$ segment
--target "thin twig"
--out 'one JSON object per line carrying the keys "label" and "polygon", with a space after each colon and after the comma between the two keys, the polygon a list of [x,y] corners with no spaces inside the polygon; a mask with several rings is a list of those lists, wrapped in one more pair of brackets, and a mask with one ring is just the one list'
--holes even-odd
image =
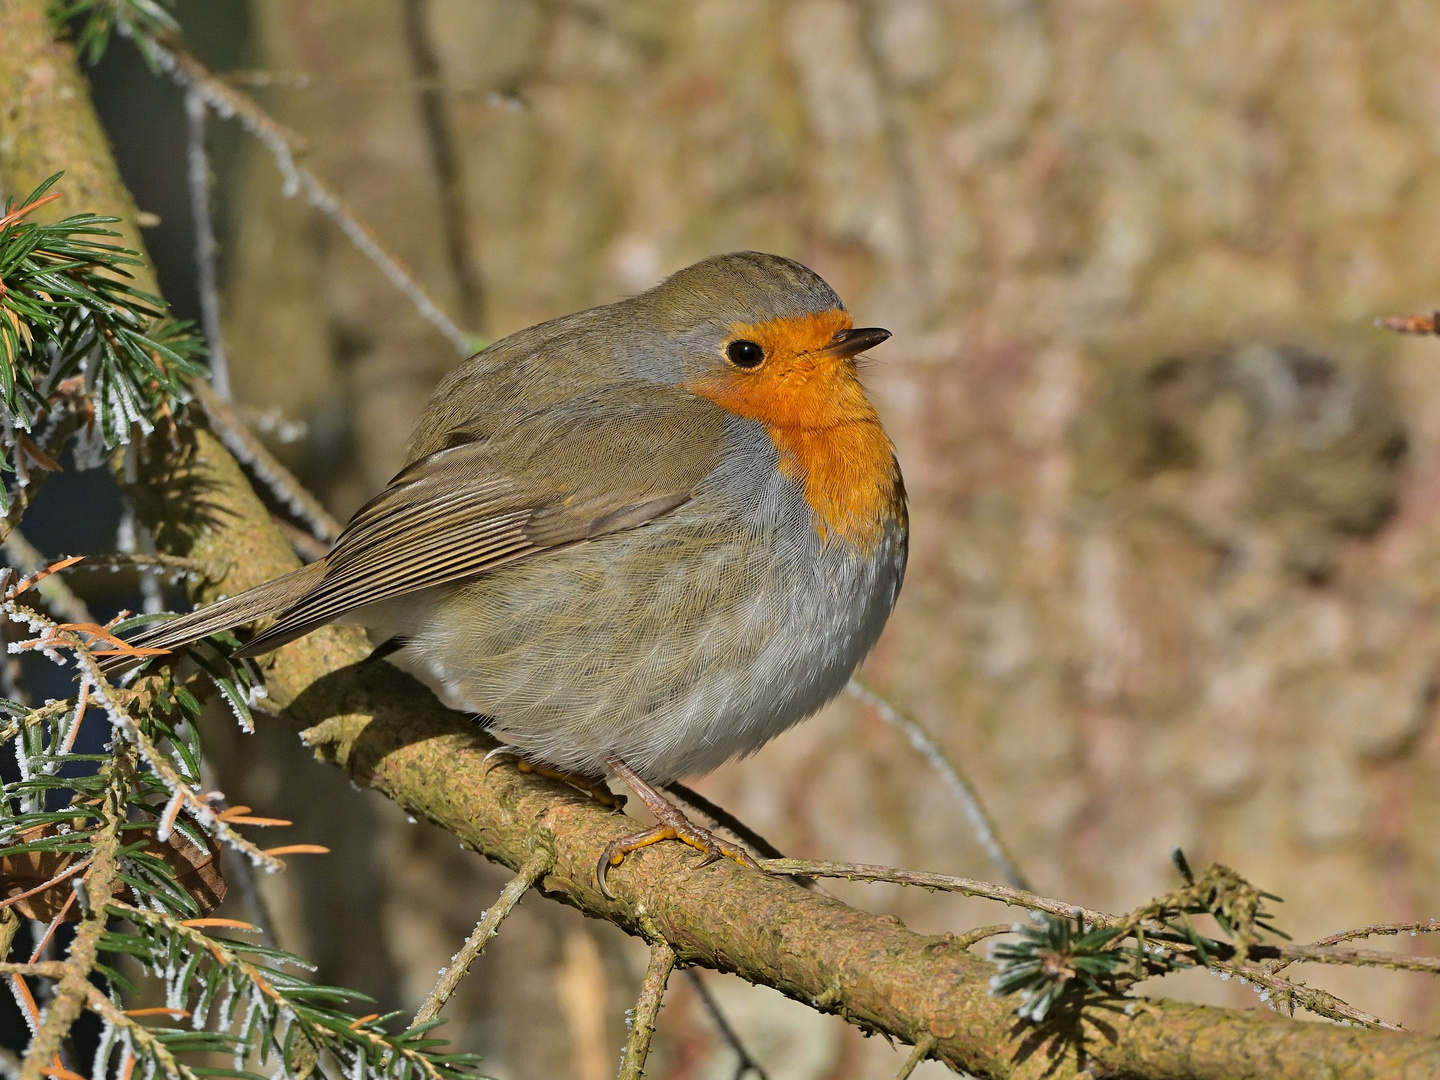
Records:
{"label": "thin twig", "polygon": [[972,879],[881,865],[793,859],[761,859],[761,867],[776,874],[799,874],[820,878],[842,878],[854,881],[882,882],[914,886],[984,898],[1069,919],[1079,914],[1091,926],[1108,926],[1119,923],[1119,919],[1101,912],[1082,908],[1072,903],[1039,896],[1028,891]]}
{"label": "thin twig", "polygon": [[309,529],[316,538],[329,544],[339,536],[342,526],[329,512],[269,450],[230,405],[202,382],[195,385],[196,396],[204,408],[212,428],[227,448],[246,468],[253,477],[263,483],[281,504]]}
{"label": "thin twig", "polygon": [[318,539],[309,531],[298,526],[281,516],[271,514],[272,520],[289,542],[294,553],[306,564],[312,563],[327,556],[332,545],[328,542]]}
{"label": "thin twig", "polygon": [[8,962],[0,963],[0,975],[11,976],[15,975],[48,978],[62,978],[67,972],[65,961],[41,961],[41,962],[21,963]]}
{"label": "thin twig", "polygon": [[0,908],[6,908],[30,897],[48,890],[79,873],[90,868],[92,860],[88,858],[69,867],[43,883],[23,892],[8,897],[0,902]]}
{"label": "thin twig", "polygon": [[1369,949],[1347,949],[1328,947],[1302,946],[1283,944],[1263,947],[1277,949],[1286,963],[1272,970],[1279,971],[1281,967],[1303,962],[1360,966],[1376,966],[1399,970],[1440,973],[1440,958],[1420,956]]}
{"label": "thin twig", "polygon": [[675,952],[666,941],[657,940],[652,943],[649,962],[638,999],[630,1018],[630,1032],[623,1054],[617,1080],[641,1080],[667,983],[676,961]]}
{"label": "thin twig", "polygon": [[1333,994],[1279,977],[1253,964],[1237,964],[1213,959],[1206,967],[1225,978],[1238,978],[1259,988],[1262,999],[1290,1015],[1296,1005],[1325,1018],[1385,1030],[1401,1030],[1399,1026],[1356,1008]]}
{"label": "thin twig", "polygon": [[1002,934],[1014,932],[1014,924],[1007,923],[1005,924],[996,924],[975,928],[962,934],[956,935],[953,945],[966,950],[981,941]]}
{"label": "thin twig", "polygon": [[929,1054],[935,1043],[935,1037],[927,1032],[915,1043],[912,1052],[896,1074],[895,1080],[907,1080],[918,1066]]}
{"label": "thin twig", "polygon": [[339,226],[352,243],[382,271],[386,278],[410,300],[420,315],[450,341],[461,355],[473,353],[475,340],[444,313],[397,258],[387,252],[343,200],[308,168],[294,160],[304,141],[271,118],[252,98],[220,80],[182,46],[149,38],[147,43],[154,58],[175,83],[188,92],[194,92],[223,118],[235,118],[244,130],[258,138],[269,149],[283,177],[285,194],[290,197],[303,189],[308,201]]}
{"label": "thin twig", "polygon": [[784,858],[784,854],[764,837],[726,810],[681,782],[673,782],[663,786],[667,790],[710,819],[712,824],[726,829],[762,858],[776,859]]}
{"label": "thin twig", "polygon": [[686,968],[685,974],[721,1036],[737,1056],[737,1065],[733,1080],[742,1080],[752,1074],[762,1080],[770,1080],[763,1068],[752,1056],[730,1023],[697,970],[693,968]]}
{"label": "thin twig", "polygon": [[1366,937],[1395,935],[1407,933],[1411,934],[1440,932],[1440,920],[1431,919],[1423,922],[1413,922],[1378,924],[1373,924],[1337,933],[1310,943],[1310,948],[1325,948]]}
{"label": "thin twig", "polygon": [[485,912],[474,930],[447,968],[443,969],[438,981],[416,1014],[411,1026],[417,1026],[435,1019],[454,992],[474,961],[485,949],[490,939],[496,935],[500,924],[530,888],[553,867],[554,857],[552,852],[542,849],[532,854],[502,891],[494,905]]}
{"label": "thin twig", "polygon": [[483,292],[482,279],[473,254],[472,223],[465,197],[465,186],[443,89],[440,84],[440,65],[432,39],[427,0],[404,0],[402,10],[406,41],[417,83],[415,91],[438,191],[446,251],[456,285],[461,318],[474,329],[481,329],[483,314]]}
{"label": "thin twig", "polygon": [[221,330],[219,294],[216,267],[217,244],[214,234],[210,195],[211,175],[205,139],[207,105],[201,93],[192,86],[184,94],[187,120],[187,176],[195,239],[196,280],[201,310],[201,321],[209,352],[210,382],[218,396],[227,401],[232,397],[226,354]]}
{"label": "thin twig", "polygon": [[856,674],[849,682],[846,689],[853,696],[874,708],[883,721],[899,730],[940,775],[959,799],[977,841],[1012,887],[1028,891],[1031,887],[1001,841],[995,825],[974,787],[948,756],[943,748],[920,723],[902,712]]}
{"label": "thin twig", "polygon": [[[211,565],[196,559],[158,553],[132,552],[95,555],[87,555],[84,562],[75,564],[73,570],[98,570],[107,569],[113,571],[126,568],[164,572],[196,578],[214,580],[223,579],[223,572]],[[95,621],[93,617],[87,620],[75,618],[66,621]]]}

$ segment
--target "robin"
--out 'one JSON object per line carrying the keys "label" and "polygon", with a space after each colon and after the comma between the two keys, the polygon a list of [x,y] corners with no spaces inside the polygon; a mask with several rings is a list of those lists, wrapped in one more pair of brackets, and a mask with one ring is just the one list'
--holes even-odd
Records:
{"label": "robin", "polygon": [[600,884],[626,854],[657,840],[678,839],[705,853],[755,865],[744,851],[693,823],[656,788],[751,753],[834,698],[878,638],[900,590],[907,558],[907,499],[893,447],[857,377],[856,356],[890,338],[887,329],[856,328],[839,297],[817,274],[793,260],[753,251],[706,258],[637,296],[528,328],[489,346],[443,379],[409,439],[405,466],[381,493],[356,513],[324,560],[151,629],[133,643],[167,649],[261,618],[276,619],[237,654],[261,655],[330,622],[360,623],[391,662],[415,674],[451,708],[477,714],[523,761],[600,784],[614,773],[650,807],[659,824],[609,845],[596,868]]}

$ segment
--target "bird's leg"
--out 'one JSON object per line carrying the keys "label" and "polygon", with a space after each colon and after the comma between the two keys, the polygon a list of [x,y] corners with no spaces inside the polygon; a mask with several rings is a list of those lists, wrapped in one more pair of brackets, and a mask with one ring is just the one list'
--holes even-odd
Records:
{"label": "bird's leg", "polygon": [[495,757],[512,757],[518,772],[533,774],[559,781],[588,795],[609,809],[622,810],[627,801],[626,796],[611,791],[603,780],[557,769],[527,760],[516,748],[503,744],[485,755],[485,762]]}
{"label": "bird's leg", "polygon": [[609,755],[605,762],[627,786],[646,804],[657,819],[657,825],[611,842],[605,848],[597,864],[596,875],[602,894],[613,898],[606,883],[609,869],[620,864],[627,854],[663,840],[679,840],[704,854],[703,866],[725,856],[745,866],[760,869],[754,859],[744,850],[694,823],[659,791],[616,756]]}

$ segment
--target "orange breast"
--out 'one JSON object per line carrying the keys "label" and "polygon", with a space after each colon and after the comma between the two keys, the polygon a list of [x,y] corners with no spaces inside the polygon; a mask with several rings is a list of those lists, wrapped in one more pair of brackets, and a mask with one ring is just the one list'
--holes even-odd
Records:
{"label": "orange breast", "polygon": [[853,360],[811,355],[825,346],[837,331],[852,326],[848,312],[835,311],[732,328],[733,337],[753,340],[765,348],[766,362],[756,371],[731,371],[698,382],[689,388],[731,412],[763,423],[780,455],[780,470],[801,484],[822,536],[836,535],[869,551],[881,540],[886,521],[904,517],[904,490],[892,445],[860,383]]}

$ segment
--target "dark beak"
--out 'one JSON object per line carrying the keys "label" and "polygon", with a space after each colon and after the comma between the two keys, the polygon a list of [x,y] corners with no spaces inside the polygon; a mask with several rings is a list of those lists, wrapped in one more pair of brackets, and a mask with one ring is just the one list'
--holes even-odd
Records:
{"label": "dark beak", "polygon": [[838,332],[829,345],[818,351],[817,355],[839,358],[849,359],[881,344],[892,336],[890,331],[880,328],[854,328]]}

